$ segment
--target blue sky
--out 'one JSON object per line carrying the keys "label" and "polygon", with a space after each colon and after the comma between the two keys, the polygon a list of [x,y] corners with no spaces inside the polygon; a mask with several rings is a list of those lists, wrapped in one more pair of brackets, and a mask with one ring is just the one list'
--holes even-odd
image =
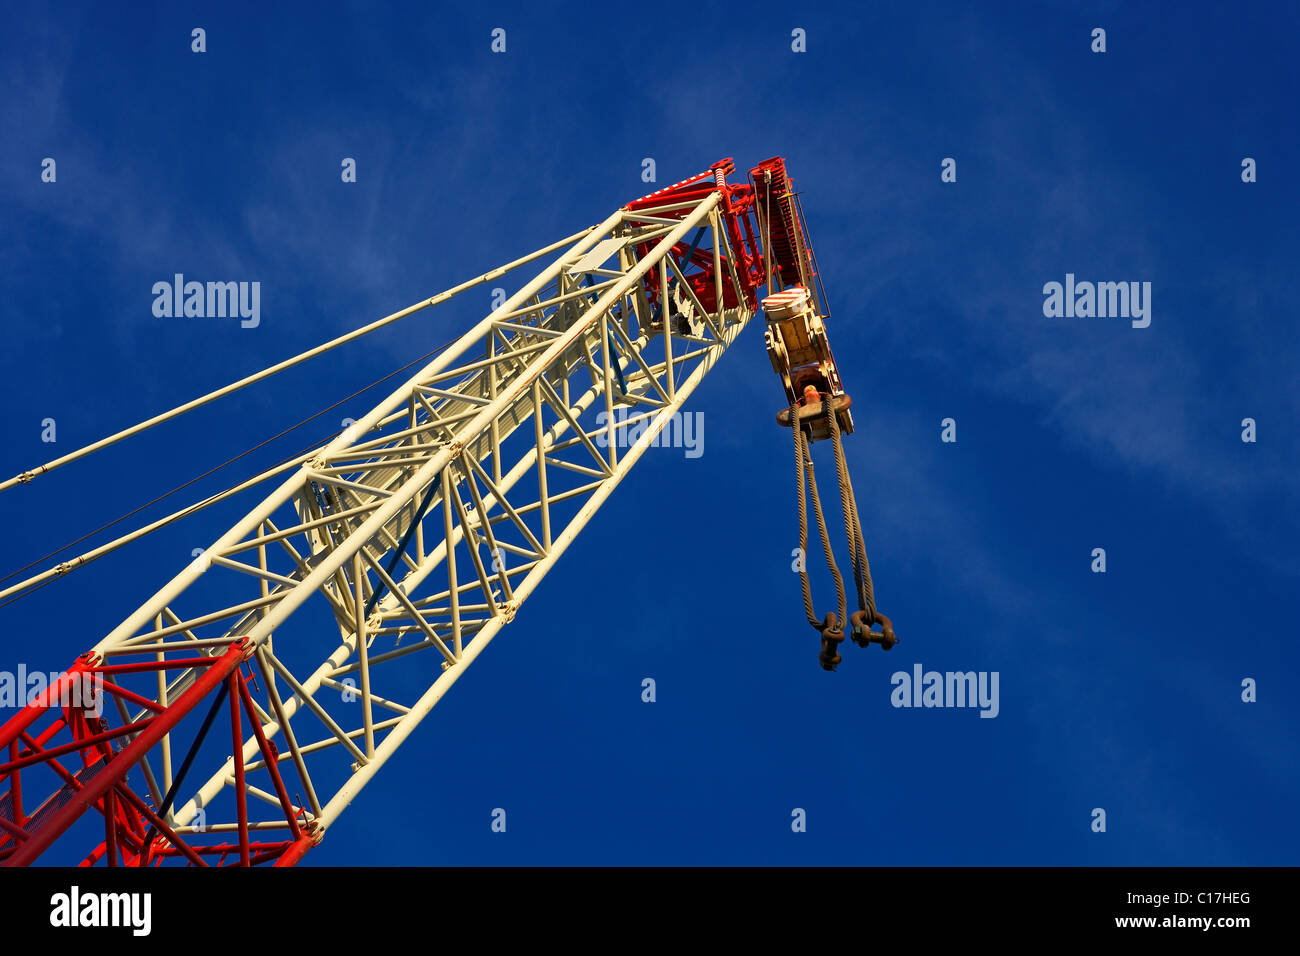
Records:
{"label": "blue sky", "polygon": [[[753,327],[691,397],[706,424],[704,456],[649,452],[540,588],[305,864],[1295,864],[1297,853],[1296,553],[1300,338],[1296,334],[1297,7],[1284,3],[1242,9],[1044,3],[979,6],[915,3],[694,5],[688,12],[559,4],[402,5],[314,4],[292,12],[252,4],[78,5],[15,12],[0,44],[0,378],[6,421],[2,468],[13,474],[574,232],[645,192],[640,162],[654,157],[662,186],[732,155],[741,169],[779,153],[798,185],[833,312],[830,333],[858,426],[847,445],[880,603],[905,642],[888,655],[847,646],[838,672],[822,672],[789,565],[794,534],[789,435],[771,420],[783,397]],[[486,294],[426,315],[2,497],[6,573],[442,344],[490,310]],[[172,529],[4,610],[1,661],[57,670],[97,641],[252,504],[249,499]],[[176,273],[262,282],[262,325],[156,319],[150,287]],[[1042,286],[1065,278],[1152,282],[1152,323],[1044,317]],[[891,673],[927,669],[999,672],[1000,713],[891,707]],[[341,158],[357,159],[358,183],[340,183]],[[507,53],[489,52],[492,28],[507,30]],[[507,808],[507,833],[489,830],[492,808]],[[45,417],[58,421],[57,446],[40,442]],[[57,183],[40,182],[42,158],[57,159]],[[940,182],[942,158],[957,159],[957,183]],[[207,30],[207,53],[189,51],[193,27]],[[1257,160],[1258,182],[1241,182],[1242,158]],[[957,443],[939,442],[945,417],[957,420]],[[807,53],[791,52],[791,29],[806,29]],[[790,832],[794,807],[807,810],[807,833]],[[1107,52],[1089,51],[1094,27],[1107,30]],[[1244,417],[1257,420],[1258,442],[1240,441]],[[1107,573],[1090,572],[1095,547],[1107,550]],[[657,680],[658,701],[640,701],[645,676]],[[1246,677],[1258,680],[1258,702],[1241,702]],[[1090,831],[1095,807],[1107,810],[1107,832]]]}

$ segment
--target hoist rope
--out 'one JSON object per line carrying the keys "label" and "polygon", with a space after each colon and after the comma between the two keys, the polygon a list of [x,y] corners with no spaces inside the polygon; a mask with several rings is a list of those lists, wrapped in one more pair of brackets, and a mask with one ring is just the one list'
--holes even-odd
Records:
{"label": "hoist rope", "polygon": [[833,403],[828,397],[825,403],[826,419],[834,445],[838,480],[841,496],[842,512],[851,552],[859,609],[867,613],[869,624],[876,621],[874,589],[866,553],[865,543],[842,442],[837,416],[833,408]]}
{"label": "hoist rope", "polygon": [[791,420],[795,438],[796,485],[797,489],[799,530],[799,571],[805,614],[810,625],[819,630],[824,629],[825,622],[816,616],[811,595],[811,585],[807,569],[807,518],[806,495],[810,494],[826,561],[835,582],[839,615],[837,621],[844,622],[846,610],[846,600],[842,576],[836,564],[817,488],[813,463],[807,437],[797,419],[797,404],[791,404]]}
{"label": "hoist rope", "polygon": [[[819,657],[825,669],[832,670],[841,660],[836,649],[850,627],[855,642],[864,647],[876,641],[888,651],[896,641],[891,622],[876,610],[873,584],[860,519],[852,486],[837,416],[831,396],[823,394],[822,401],[835,456],[842,515],[850,550],[858,612],[848,618],[843,577],[835,561],[817,487],[809,437],[799,419],[797,401],[791,403],[789,415],[794,434],[799,542],[799,576],[805,616],[809,624],[822,635],[822,651]],[[835,584],[838,615],[830,613],[819,619],[814,608],[807,565],[807,497],[811,498],[826,561]],[[882,633],[871,632],[872,624],[882,623]]]}

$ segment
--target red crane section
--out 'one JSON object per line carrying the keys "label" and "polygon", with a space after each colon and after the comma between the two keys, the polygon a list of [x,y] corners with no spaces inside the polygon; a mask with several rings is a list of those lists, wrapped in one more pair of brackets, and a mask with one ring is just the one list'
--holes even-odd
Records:
{"label": "red crane section", "polygon": [[[747,307],[755,310],[757,289],[767,281],[753,216],[755,210],[755,192],[750,185],[727,183],[727,177],[735,168],[734,160],[727,158],[714,163],[710,169],[629,203],[624,208],[629,211],[645,213],[649,220],[681,219],[693,204],[715,192],[720,194],[719,208],[727,238],[727,249],[701,249],[699,243],[706,230],[700,229],[691,239],[676,243],[671,252],[673,266],[668,277],[669,315],[690,317],[696,299],[707,311],[716,309],[720,287],[723,308],[734,308],[741,304],[736,290],[739,285]],[[657,272],[646,276],[646,293],[655,312],[652,324],[659,325],[662,309],[661,279]],[[639,250],[639,255],[647,254],[651,244],[648,240]]]}
{"label": "red crane section", "polygon": [[[809,290],[820,290],[820,282],[811,245],[802,217],[797,195],[787,172],[784,158],[774,157],[757,165],[749,173],[753,186],[756,205],[767,227],[766,242],[774,271],[782,288],[801,286]],[[823,295],[817,297],[823,318],[830,317]]]}

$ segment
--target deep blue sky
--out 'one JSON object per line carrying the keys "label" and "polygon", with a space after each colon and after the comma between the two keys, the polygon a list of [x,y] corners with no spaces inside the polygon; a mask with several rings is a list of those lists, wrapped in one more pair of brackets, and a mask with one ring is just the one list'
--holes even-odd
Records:
{"label": "deep blue sky", "polygon": [[[640,160],[653,157],[663,186],[733,155],[741,169],[780,153],[798,184],[834,314],[830,332],[859,428],[847,442],[881,605],[906,642],[888,655],[847,646],[838,673],[822,672],[788,564],[794,535],[789,434],[771,421],[783,397],[753,327],[691,398],[705,417],[705,455],[649,452],[527,605],[305,862],[312,864],[682,863],[995,864],[1294,864],[1297,860],[1297,423],[1297,62],[1296,5],[904,4],[603,5],[302,5],[46,5],[11,10],[0,44],[0,373],[5,425],[0,467],[8,476],[580,229],[645,191]],[[466,330],[491,307],[484,292],[4,496],[3,573],[196,474]],[[253,503],[245,498],[0,610],[3,667],[66,668]],[[262,282],[262,326],[154,318],[150,286],[174,274]],[[998,671],[1001,714],[891,708],[890,674],[919,662],[927,669]],[[1041,287],[1071,271],[1081,279],[1152,282],[1153,323],[1043,317]],[[357,158],[359,182],[340,183],[341,158]],[[489,831],[491,808],[508,809],[508,833]],[[493,27],[507,29],[507,54],[488,51]],[[44,417],[57,419],[58,445],[40,443]],[[942,158],[958,160],[958,182],[940,183]],[[790,832],[793,807],[808,810],[808,833]],[[208,53],[189,52],[194,26],[206,28]],[[1107,29],[1107,53],[1089,52],[1093,27]],[[944,417],[957,419],[957,444],[939,442]],[[57,184],[39,182],[45,156],[57,159]],[[1241,182],[1242,157],[1258,161],[1258,183]],[[1107,549],[1107,574],[1089,571],[1094,547]],[[1240,441],[1242,418],[1258,421],[1258,443]],[[1090,832],[1092,808],[1107,809],[1107,833]],[[1258,680],[1258,703],[1240,701],[1244,677]],[[657,680],[658,702],[641,703],[644,676]],[[793,28],[807,30],[807,53],[790,51]]]}

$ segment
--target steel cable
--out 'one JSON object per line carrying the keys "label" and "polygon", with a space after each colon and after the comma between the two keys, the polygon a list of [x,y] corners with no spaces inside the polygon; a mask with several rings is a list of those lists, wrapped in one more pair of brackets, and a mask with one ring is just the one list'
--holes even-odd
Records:
{"label": "steel cable", "polygon": [[874,598],[874,590],[859,516],[853,491],[837,417],[831,399],[827,395],[825,406],[827,422],[834,446],[843,517],[851,551],[855,582],[857,587],[859,609],[867,613],[871,624],[877,619]]}
{"label": "steel cable", "polygon": [[[289,427],[146,503],[95,529],[82,535],[59,548],[0,578],[0,584],[46,561],[137,514],[306,425],[333,410],[420,363],[427,361],[449,347],[456,340],[450,340],[444,344]],[[223,499],[225,495],[223,490],[184,509],[164,524],[187,517]],[[3,608],[32,593],[56,579],[51,578],[11,598],[0,605]],[[315,447],[319,443],[314,443],[297,454],[281,460],[264,474],[270,473]]]}
{"label": "steel cable", "polygon": [[820,500],[807,438],[797,418],[798,403],[792,403],[790,411],[791,426],[794,433],[799,526],[800,578],[805,614],[811,626],[820,631],[825,629],[827,623],[816,618],[811,596],[811,586],[807,570],[807,518],[806,495],[811,496],[826,561],[835,582],[838,613],[837,624],[842,628],[846,619],[847,605],[842,575],[835,561],[829,534]]}

